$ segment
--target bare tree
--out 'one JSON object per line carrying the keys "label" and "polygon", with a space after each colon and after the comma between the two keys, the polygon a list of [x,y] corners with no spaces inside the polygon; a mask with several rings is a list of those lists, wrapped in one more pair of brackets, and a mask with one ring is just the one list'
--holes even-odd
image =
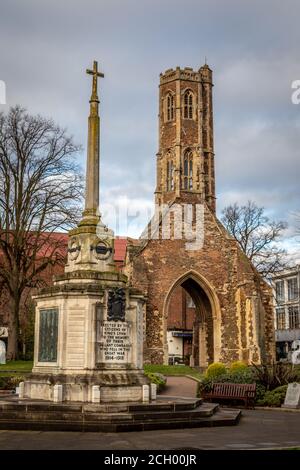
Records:
{"label": "bare tree", "polygon": [[74,160],[75,156],[80,149],[67,134],[65,130],[56,125],[52,120],[37,116],[31,116],[23,109],[17,106],[10,109],[7,115],[0,113],[0,290],[5,289],[9,296],[11,306],[9,320],[8,358],[13,359],[18,358],[18,340],[21,302],[23,293],[30,288],[38,287],[42,281],[42,274],[48,267],[57,263],[63,263],[65,254],[64,238],[57,233],[71,227],[77,222],[82,194],[82,178]]}
{"label": "bare tree", "polygon": [[221,221],[229,232],[236,240],[239,244],[241,248],[259,272],[266,278],[277,271],[287,266],[286,251],[280,247],[278,243],[284,231],[287,227],[286,223],[282,221],[274,221],[269,219],[266,215],[263,207],[258,207],[253,201],[249,201],[246,205],[240,207],[237,203],[227,206],[222,212],[222,216]]}

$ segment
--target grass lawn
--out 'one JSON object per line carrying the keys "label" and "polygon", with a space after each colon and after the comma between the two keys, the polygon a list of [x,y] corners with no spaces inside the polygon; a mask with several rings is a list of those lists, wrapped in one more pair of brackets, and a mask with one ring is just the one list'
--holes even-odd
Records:
{"label": "grass lawn", "polygon": [[188,366],[182,365],[160,365],[148,364],[144,366],[145,373],[146,372],[157,372],[167,376],[170,375],[189,375],[199,379],[204,376],[199,371],[195,369]]}
{"label": "grass lawn", "polygon": [[0,367],[0,375],[4,376],[10,374],[11,371],[13,371],[19,375],[20,374],[24,373],[31,372],[33,366],[33,362],[31,361],[10,361],[5,364],[1,364]]}
{"label": "grass lawn", "polygon": [[[181,365],[175,365],[171,366],[167,365],[154,365],[145,365],[144,368],[145,372],[158,372],[164,375],[188,375],[192,376],[196,378],[201,378],[202,374],[197,370],[193,368],[187,366]],[[10,361],[4,365],[0,365],[0,375],[4,376],[12,372],[19,374],[31,372],[33,365],[33,361]]]}

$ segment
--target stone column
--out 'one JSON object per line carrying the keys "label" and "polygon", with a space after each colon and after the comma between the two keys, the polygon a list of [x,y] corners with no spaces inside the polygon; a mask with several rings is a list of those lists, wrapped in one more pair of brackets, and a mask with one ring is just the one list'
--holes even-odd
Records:
{"label": "stone column", "polygon": [[87,155],[86,182],[85,209],[83,213],[84,221],[84,225],[89,224],[97,224],[99,220],[98,208],[99,206],[99,148],[100,130],[99,107],[99,100],[97,92],[97,81],[98,77],[105,77],[102,73],[98,72],[98,65],[96,61],[94,61],[93,70],[87,70],[87,73],[93,76],[92,94],[90,100],[90,112],[88,120],[88,132]]}

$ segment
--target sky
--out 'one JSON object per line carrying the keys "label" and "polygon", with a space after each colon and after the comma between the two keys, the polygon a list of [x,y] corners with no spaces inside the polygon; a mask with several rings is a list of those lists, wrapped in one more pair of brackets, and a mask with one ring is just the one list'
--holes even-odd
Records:
{"label": "sky", "polygon": [[[292,104],[292,81],[300,79],[300,3],[296,0],[243,0],[159,0],[0,0],[0,79],[6,84],[6,105],[0,103],[0,112],[17,103],[27,108],[29,112],[51,117],[70,132],[77,142],[86,147],[91,78],[84,72],[97,59],[105,78],[100,81],[101,135],[101,202],[103,211],[111,223],[110,206],[112,202],[131,214],[128,227],[121,224],[115,228],[119,234],[138,236],[153,205],[155,182],[156,153],[158,149],[158,94],[159,74],[169,68],[190,66],[197,70],[207,60],[214,73],[214,116],[217,204],[219,216],[225,206],[236,201],[241,205],[250,199],[264,207],[270,217],[289,221],[289,246],[296,253],[299,247],[294,238],[295,213],[299,212],[300,188],[300,104]],[[77,158],[84,168],[85,152]]]}

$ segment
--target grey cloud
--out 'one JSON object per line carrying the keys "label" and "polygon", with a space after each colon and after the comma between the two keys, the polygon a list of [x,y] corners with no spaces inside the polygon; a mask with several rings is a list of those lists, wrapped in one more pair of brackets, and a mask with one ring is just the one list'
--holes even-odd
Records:
{"label": "grey cloud", "polygon": [[[97,58],[106,76],[101,82],[101,193],[103,202],[124,195],[142,205],[153,200],[157,143],[158,82],[160,72],[176,65],[198,67],[203,64],[205,55],[214,71],[214,98],[217,190],[219,211],[227,202],[244,201],[250,198],[265,206],[269,213],[279,218],[288,218],[289,211],[297,210],[300,193],[298,179],[300,172],[299,162],[300,106],[291,105],[291,80],[300,79],[299,46],[299,25],[300,5],[297,0],[267,0],[263,1],[217,0],[163,0],[73,0],[65,1],[12,0],[1,3],[0,28],[0,79],[6,80],[8,104],[21,103],[31,112],[51,116],[62,125],[67,127],[79,142],[86,144],[88,104],[91,78],[85,75],[85,69]],[[84,153],[80,159],[84,166]]]}

